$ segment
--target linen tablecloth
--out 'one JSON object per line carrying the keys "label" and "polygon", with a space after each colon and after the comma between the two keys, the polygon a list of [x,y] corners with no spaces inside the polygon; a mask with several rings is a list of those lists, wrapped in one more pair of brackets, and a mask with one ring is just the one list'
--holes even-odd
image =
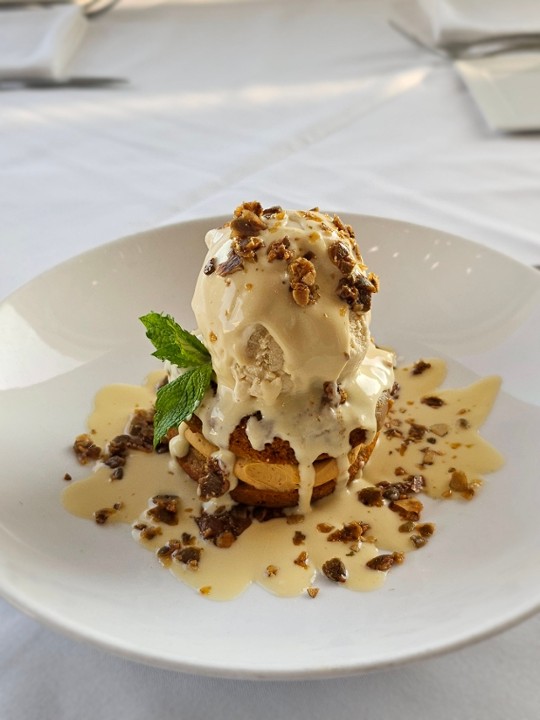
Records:
{"label": "linen tablecloth", "polygon": [[[92,24],[72,65],[72,74],[124,76],[130,83],[111,89],[0,90],[0,293],[2,297],[54,264],[123,235],[187,217],[228,213],[242,200],[373,214],[416,222],[463,235],[529,264],[540,264],[540,142],[537,135],[506,136],[489,131],[459,78],[446,60],[410,43],[387,24],[389,4],[380,0],[214,1],[158,3],[126,2]],[[497,637],[443,657],[361,677],[301,682],[250,682],[194,677],[135,664],[54,633],[0,600],[0,717],[12,720],[79,718],[258,718],[401,718],[536,720],[539,711],[540,617],[534,618]]]}

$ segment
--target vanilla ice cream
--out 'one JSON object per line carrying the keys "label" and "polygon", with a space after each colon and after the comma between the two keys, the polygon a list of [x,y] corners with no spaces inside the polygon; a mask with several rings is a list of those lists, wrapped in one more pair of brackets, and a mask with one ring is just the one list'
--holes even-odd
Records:
{"label": "vanilla ice cream", "polygon": [[348,479],[351,430],[363,427],[367,444],[377,432],[376,407],[381,394],[393,385],[393,355],[374,346],[369,331],[371,296],[378,288],[378,279],[365,267],[350,227],[318,211],[285,211],[278,207],[265,210],[257,203],[245,203],[236,210],[232,221],[206,234],[208,253],[198,279],[192,303],[200,336],[210,353],[218,387],[208,392],[196,413],[202,422],[202,435],[229,468],[234,482],[234,461],[229,452],[229,435],[243,418],[249,417],[245,431],[253,448],[260,451],[276,437],[289,442],[298,462],[300,507],[309,506],[314,479],[313,462],[322,455],[336,459],[339,484]]}

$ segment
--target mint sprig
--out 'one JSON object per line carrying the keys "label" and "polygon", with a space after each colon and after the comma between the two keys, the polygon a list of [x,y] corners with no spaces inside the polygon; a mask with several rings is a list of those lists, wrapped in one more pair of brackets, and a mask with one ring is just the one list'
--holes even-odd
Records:
{"label": "mint sprig", "polygon": [[160,388],[157,393],[154,423],[154,448],[158,445],[170,428],[175,427],[190,417],[201,402],[210,384],[212,376],[211,356],[201,341],[191,333],[183,329],[170,316],[153,312],[139,318],[146,328],[146,334],[156,349],[153,355],[162,360],[166,360],[185,370],[178,378]]}

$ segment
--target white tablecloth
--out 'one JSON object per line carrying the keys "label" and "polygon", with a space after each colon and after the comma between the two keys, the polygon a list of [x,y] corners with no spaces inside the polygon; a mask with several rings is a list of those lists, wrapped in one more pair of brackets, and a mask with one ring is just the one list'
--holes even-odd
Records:
{"label": "white tablecloth", "polygon": [[[400,218],[461,234],[530,264],[540,264],[540,138],[536,135],[506,136],[490,132],[449,62],[410,43],[387,25],[388,3],[378,0],[193,1],[164,4],[130,0],[92,24],[72,68],[73,74],[113,75],[129,78],[129,84],[110,89],[0,90],[0,296],[4,296],[40,272],[69,257],[123,235],[182,218],[230,212],[242,200],[259,199],[262,203],[352,211]],[[540,620],[539,616],[495,638],[440,658],[361,677],[323,681],[258,683],[192,677],[137,665],[54,633],[0,601],[0,719],[194,718],[349,718],[536,720],[539,712]]]}

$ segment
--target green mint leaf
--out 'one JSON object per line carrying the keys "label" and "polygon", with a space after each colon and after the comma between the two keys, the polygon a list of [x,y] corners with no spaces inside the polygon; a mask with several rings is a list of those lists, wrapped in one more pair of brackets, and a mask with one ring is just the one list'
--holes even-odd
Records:
{"label": "green mint leaf", "polygon": [[212,367],[210,363],[189,369],[173,381],[162,387],[157,391],[156,406],[156,411],[154,419],[154,448],[158,445],[170,428],[176,427],[183,421],[190,417],[201,402],[210,384],[212,373]]}
{"label": "green mint leaf", "polygon": [[203,343],[195,336],[178,325],[171,316],[152,312],[140,318],[146,329],[146,334],[156,349],[153,355],[162,360],[167,360],[181,368],[191,368],[211,363],[210,355]]}

